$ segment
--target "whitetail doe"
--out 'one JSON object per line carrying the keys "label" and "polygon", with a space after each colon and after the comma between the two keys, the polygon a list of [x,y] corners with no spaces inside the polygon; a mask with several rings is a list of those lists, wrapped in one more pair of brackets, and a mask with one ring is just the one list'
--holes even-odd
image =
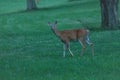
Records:
{"label": "whitetail doe", "polygon": [[55,35],[59,37],[59,38],[64,44],[63,49],[64,49],[63,53],[63,57],[65,57],[66,52],[67,48],[72,56],[73,56],[73,54],[71,50],[70,49],[70,44],[69,46],[70,41],[74,40],[79,41],[82,46],[82,50],[81,57],[83,55],[86,43],[90,45],[92,50],[92,56],[94,56],[94,53],[93,44],[94,43],[90,42],[89,37],[89,30],[81,29],[72,30],[68,30],[60,31],[56,29],[56,27],[57,21],[56,21],[53,23],[48,22],[48,23],[51,28],[51,29]]}

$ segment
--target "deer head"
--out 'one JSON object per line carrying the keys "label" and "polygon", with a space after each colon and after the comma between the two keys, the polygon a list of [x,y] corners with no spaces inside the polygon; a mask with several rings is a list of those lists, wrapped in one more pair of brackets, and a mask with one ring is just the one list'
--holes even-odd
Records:
{"label": "deer head", "polygon": [[48,22],[48,25],[52,28],[50,29],[55,29],[57,22],[56,20],[54,23]]}

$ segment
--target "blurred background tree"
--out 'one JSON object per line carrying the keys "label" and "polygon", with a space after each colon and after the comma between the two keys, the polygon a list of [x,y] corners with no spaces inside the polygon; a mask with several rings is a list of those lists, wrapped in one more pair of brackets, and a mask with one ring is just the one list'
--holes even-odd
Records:
{"label": "blurred background tree", "polygon": [[119,21],[118,12],[118,8],[119,0],[100,0],[101,12],[101,24],[102,28],[107,29],[116,29],[118,25]]}
{"label": "blurred background tree", "polygon": [[27,0],[27,10],[32,10],[37,9],[37,7],[36,3],[40,2],[38,1],[40,0]]}

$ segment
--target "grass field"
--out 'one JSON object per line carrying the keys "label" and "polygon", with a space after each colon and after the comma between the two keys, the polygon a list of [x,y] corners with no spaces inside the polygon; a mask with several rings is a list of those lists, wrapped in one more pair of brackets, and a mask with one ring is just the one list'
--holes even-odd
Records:
{"label": "grass field", "polygon": [[[0,3],[0,80],[120,80],[120,31],[118,30],[110,31],[106,31],[100,30],[100,12],[99,1],[97,0],[82,0],[74,2],[68,2],[68,0],[43,0],[38,4],[39,10],[35,11],[25,12],[26,6],[25,0],[11,0],[13,1],[8,0],[4,1],[5,0],[1,0]],[[62,58],[63,49],[63,45],[58,38],[54,35],[50,29],[50,28],[47,23],[48,21],[55,22],[53,21],[58,20],[58,22],[57,29],[62,30],[69,29],[73,29],[84,28],[83,24],[79,22],[78,21],[78,20],[82,20],[85,25],[89,26],[90,30],[91,28],[91,33],[90,38],[94,43],[95,52],[95,56],[93,58],[91,55],[91,51],[89,45],[86,49],[84,56],[80,56],[81,49],[81,45],[77,42],[72,42],[71,45],[71,49],[74,54],[74,57],[71,57],[69,53],[67,52],[66,58]],[[120,6],[119,8],[119,17],[120,15]]]}

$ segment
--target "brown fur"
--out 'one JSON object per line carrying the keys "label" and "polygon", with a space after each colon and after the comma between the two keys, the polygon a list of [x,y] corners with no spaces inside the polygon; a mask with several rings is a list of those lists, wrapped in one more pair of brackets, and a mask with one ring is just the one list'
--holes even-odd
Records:
{"label": "brown fur", "polygon": [[72,56],[73,56],[73,53],[71,52],[69,44],[71,40],[72,42],[72,40],[79,41],[81,43],[82,47],[82,54],[80,55],[83,55],[85,47],[86,42],[87,43],[91,46],[92,46],[92,55],[94,55],[93,44],[94,43],[90,42],[88,37],[89,35],[89,30],[83,29],[69,30],[60,31],[55,28],[55,27],[57,23],[56,21],[55,24],[51,24],[49,23],[51,27],[51,28],[55,35],[59,37],[62,42],[64,43],[65,47],[63,54],[64,58],[65,56],[65,52],[67,48]]}

